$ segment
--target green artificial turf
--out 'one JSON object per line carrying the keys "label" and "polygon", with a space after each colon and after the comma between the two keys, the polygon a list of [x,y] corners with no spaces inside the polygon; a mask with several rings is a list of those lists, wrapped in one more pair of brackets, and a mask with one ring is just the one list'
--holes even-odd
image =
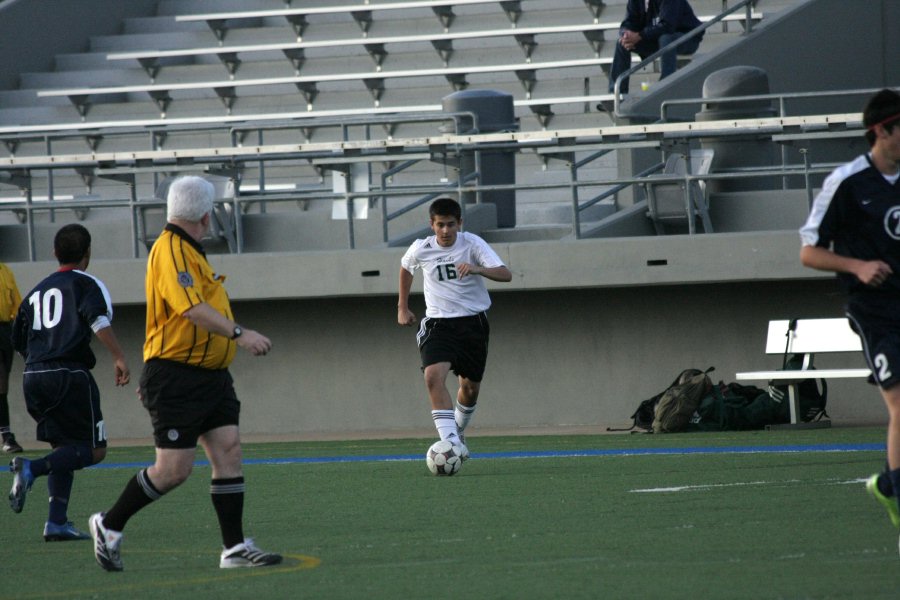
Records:
{"label": "green artificial turf", "polygon": [[[430,476],[421,458],[432,439],[250,444],[245,446],[247,490],[244,527],[263,549],[284,553],[286,562],[278,568],[218,570],[219,532],[208,494],[210,468],[198,464],[189,482],[138,514],[128,525],[122,548],[125,572],[107,574],[95,563],[90,542],[45,543],[40,534],[46,515],[46,482],[38,479],[22,514],[0,510],[0,563],[4,577],[0,598],[217,598],[448,598],[748,598],[897,598],[900,588],[898,536],[882,508],[867,495],[861,480],[884,465],[882,449],[857,451],[749,452],[787,446],[804,449],[821,445],[883,444],[884,431],[878,428],[837,428],[808,431],[649,435],[468,437],[473,457],[454,478]],[[77,473],[69,517],[85,530],[90,513],[109,508],[138,466],[153,460],[152,448],[112,448],[103,466]],[[680,448],[690,453],[630,454],[651,450]],[[416,460],[363,460],[359,457],[411,457]],[[358,457],[353,461],[301,462],[340,457]],[[7,490],[12,477],[6,472],[0,479]],[[609,453],[577,456],[578,451]]]}

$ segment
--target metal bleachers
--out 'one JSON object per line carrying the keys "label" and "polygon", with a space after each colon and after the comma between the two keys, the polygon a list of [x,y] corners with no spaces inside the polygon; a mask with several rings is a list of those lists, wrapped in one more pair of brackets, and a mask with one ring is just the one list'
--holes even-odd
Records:
{"label": "metal bleachers", "polygon": [[87,87],[41,90],[36,93],[38,97],[66,97],[72,102],[82,117],[86,115],[91,103],[99,98],[120,96],[126,94],[146,94],[158,107],[163,118],[172,100],[172,92],[202,92],[211,90],[221,99],[227,110],[231,110],[237,98],[236,90],[246,88],[267,88],[277,86],[295,86],[310,109],[320,91],[320,85],[335,82],[361,82],[372,95],[377,108],[385,91],[386,79],[444,77],[456,91],[469,88],[469,79],[482,75],[494,82],[504,76],[512,76],[524,86],[528,100],[537,82],[536,72],[546,70],[596,68],[611,63],[609,58],[590,58],[555,61],[510,63],[424,69],[389,70],[360,72],[347,72],[237,80],[196,81],[102,87]]}
{"label": "metal bleachers", "polygon": [[[511,37],[519,44],[526,61],[530,61],[534,50],[538,44],[537,35],[541,37],[564,34],[581,33],[598,57],[607,32],[618,30],[620,24],[619,19],[601,22],[493,29],[426,34],[413,34],[373,37],[366,35],[354,38],[328,39],[282,43],[266,43],[186,48],[163,50],[144,50],[108,53],[107,59],[114,61],[137,61],[148,74],[152,83],[167,61],[208,56],[216,56],[225,68],[229,76],[234,76],[243,61],[252,55],[274,53],[281,53],[294,67],[299,75],[307,50],[361,46],[372,58],[377,68],[382,67],[390,45],[413,44],[431,45],[445,65],[449,68],[455,42],[496,37]],[[742,21],[744,16],[732,14],[725,17],[723,21]],[[761,12],[753,12],[752,18],[755,22],[762,18]],[[700,21],[709,21],[711,17],[703,14]]]}
{"label": "metal bleachers", "polygon": [[[220,42],[224,40],[229,24],[235,21],[282,17],[291,25],[299,39],[308,25],[308,17],[315,15],[327,15],[342,14],[351,16],[365,35],[370,29],[374,14],[384,11],[408,11],[418,9],[431,10],[439,20],[444,29],[449,29],[455,18],[454,7],[470,5],[495,5],[502,9],[514,25],[522,12],[522,0],[422,0],[421,1],[370,3],[351,5],[321,6],[288,8],[277,10],[255,10],[197,14],[176,16],[176,20],[183,22],[201,21],[207,24]],[[602,5],[602,0],[584,0],[588,7],[593,7],[596,12]]]}
{"label": "metal bleachers", "polygon": [[[366,114],[372,109],[393,108],[399,113],[436,107],[440,98],[451,92],[472,87],[487,87],[514,95],[518,116],[534,115],[521,126],[543,128],[563,114],[568,121],[607,119],[591,110],[604,96],[612,50],[608,40],[620,22],[624,6],[587,0],[536,1],[467,0],[458,2],[432,0],[292,7],[274,10],[189,11],[217,4],[161,3],[160,11],[184,11],[131,20],[121,34],[92,37],[93,52],[57,59],[62,67],[53,72],[22,74],[22,90],[0,93],[0,124],[6,115],[23,125],[63,121],[69,105],[75,120],[107,122],[130,119],[181,119],[216,114],[251,115],[327,111],[330,116]],[[214,64],[225,65],[225,74],[214,69]],[[297,25],[304,22],[299,41]]]}
{"label": "metal bleachers", "polygon": [[[612,38],[624,12],[624,3],[575,0],[388,2],[360,5],[317,0],[316,5],[264,11],[242,10],[243,6],[271,6],[274,2],[243,3],[224,0],[178,2],[161,0],[155,15],[129,18],[119,32],[91,36],[89,51],[57,56],[55,70],[22,73],[20,90],[0,91],[0,140],[7,149],[5,171],[27,170],[27,191],[35,202],[35,218],[76,208],[85,196],[96,197],[113,209],[149,208],[158,179],[189,170],[205,172],[228,165],[241,189],[237,222],[252,228],[303,220],[314,233],[333,231],[320,247],[347,247],[346,232],[364,246],[387,242],[375,223],[338,222],[330,205],[347,201],[353,191],[342,196],[337,182],[349,176],[351,162],[369,165],[368,209],[381,203],[386,216],[399,213],[415,194],[462,186],[457,162],[460,149],[439,143],[434,148],[418,149],[416,140],[434,139],[446,94],[465,89],[491,89],[511,94],[519,131],[551,135],[550,147],[559,143],[555,130],[604,127],[614,123],[594,106],[607,98],[605,69],[611,61]],[[572,234],[573,206],[568,189],[571,168],[538,137],[504,139],[501,144],[524,144],[528,152],[518,153],[517,203],[521,224],[552,229],[551,236]],[[596,181],[616,177],[614,152],[580,167],[579,178]],[[589,220],[605,216],[616,207],[611,199],[582,215]],[[230,251],[257,247],[258,236],[227,244]],[[418,218],[412,213],[391,223],[392,234]],[[711,20],[720,1],[707,0],[701,18]],[[522,229],[517,239],[539,239],[544,233]],[[634,78],[652,80],[657,75],[648,69]],[[132,219],[136,237],[145,228]],[[392,150],[372,153],[371,144]],[[54,201],[68,195],[74,201],[61,204]],[[390,187],[391,196],[373,191]],[[703,46],[712,52],[716,39]],[[315,237],[304,233],[304,245]]]}

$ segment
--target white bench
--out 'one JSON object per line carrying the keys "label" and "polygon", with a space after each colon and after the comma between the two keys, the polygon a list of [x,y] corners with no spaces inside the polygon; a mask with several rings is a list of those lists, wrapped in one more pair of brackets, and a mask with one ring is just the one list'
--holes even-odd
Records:
{"label": "white bench", "polygon": [[793,330],[789,331],[789,325],[793,322],[788,320],[774,320],[769,322],[766,349],[766,355],[803,354],[802,370],[773,370],[736,373],[736,380],[741,381],[776,381],[788,385],[789,394],[791,425],[798,424],[799,407],[799,383],[806,379],[857,378],[870,376],[871,370],[866,368],[820,369],[812,370],[815,353],[860,352],[862,348],[860,337],[851,329],[847,318],[828,318],[824,319],[804,319],[796,320]]}

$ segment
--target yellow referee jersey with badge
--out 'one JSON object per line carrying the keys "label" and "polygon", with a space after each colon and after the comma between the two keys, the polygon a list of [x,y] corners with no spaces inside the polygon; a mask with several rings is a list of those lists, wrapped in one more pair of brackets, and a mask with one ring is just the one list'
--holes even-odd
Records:
{"label": "yellow referee jersey with badge", "polygon": [[168,223],[149,253],[146,281],[147,310],[146,315],[146,335],[143,353],[144,361],[159,358],[208,369],[222,369],[228,367],[236,353],[236,344],[228,338],[208,331],[195,325],[182,315],[194,306],[204,302],[229,319],[233,319],[229,300],[223,284],[225,277],[215,274],[208,262],[201,246],[179,227]]}
{"label": "yellow referee jersey with badge", "polygon": [[9,322],[14,320],[21,302],[20,293],[18,289],[14,275],[7,265],[0,263],[0,322]]}

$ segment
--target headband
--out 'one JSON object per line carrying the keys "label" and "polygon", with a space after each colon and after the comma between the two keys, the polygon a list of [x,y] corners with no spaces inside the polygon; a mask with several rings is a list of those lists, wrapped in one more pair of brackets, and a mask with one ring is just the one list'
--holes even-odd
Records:
{"label": "headband", "polygon": [[878,126],[883,125],[891,121],[895,120],[900,119],[900,112],[882,120],[867,127],[867,130],[872,131]]}

